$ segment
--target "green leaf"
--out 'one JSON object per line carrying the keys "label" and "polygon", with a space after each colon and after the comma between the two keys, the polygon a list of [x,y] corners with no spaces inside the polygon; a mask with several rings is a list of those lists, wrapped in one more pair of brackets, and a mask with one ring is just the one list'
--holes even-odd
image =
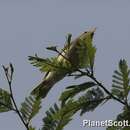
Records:
{"label": "green leaf", "polygon": [[[123,110],[123,112],[117,115],[117,117],[115,121],[128,121],[128,124],[130,124],[130,115],[129,117],[130,113],[130,110],[126,107],[124,107]],[[130,126],[112,126],[110,127],[111,126],[107,127],[107,129],[105,130],[129,130],[130,128]]]}
{"label": "green leaf", "polygon": [[79,108],[78,106],[77,108],[78,103],[72,100],[71,100],[66,104],[63,105],[65,106],[59,107],[56,103],[52,109],[52,107],[46,112],[46,116],[47,117],[43,118],[44,125],[42,129],[43,130],[63,130],[63,129],[72,119],[72,117],[76,112]]}
{"label": "green leaf", "polygon": [[56,70],[58,67],[56,63],[56,59],[54,58],[48,59],[50,58],[43,59],[45,58],[41,58],[37,56],[33,57],[34,56],[29,56],[29,60],[31,61],[31,64],[34,64],[32,65],[39,68],[41,72],[45,72],[52,71]]}
{"label": "green leaf", "polygon": [[[46,117],[43,118],[44,125],[42,129],[45,130],[54,130],[55,129],[57,124],[57,120],[54,120],[53,118],[53,114],[54,116],[56,112],[57,113],[59,110],[59,106],[56,104],[55,104],[53,109],[51,106],[50,110],[51,108],[51,110],[46,111]],[[53,113],[52,111],[53,110]]]}
{"label": "green leaf", "polygon": [[69,62],[64,62],[64,60],[58,61],[58,58],[54,57],[56,58],[46,58],[46,59],[38,57],[39,56],[32,57],[34,56],[29,56],[29,60],[31,61],[31,64],[34,64],[32,65],[39,68],[41,72],[46,72],[50,71],[48,72],[53,71],[61,71],[65,72],[63,71],[67,72],[71,71],[71,66]]}
{"label": "green leaf", "polygon": [[[46,117],[44,118],[43,119],[44,124],[42,130],[63,130],[63,129],[72,119],[74,115],[77,111],[81,110],[81,115],[85,113],[86,112],[93,111],[98,105],[104,101],[104,94],[101,89],[97,88],[89,90],[87,92],[75,100],[72,98],[70,99],[59,107],[56,103],[53,108],[52,106],[46,113]],[[72,88],[75,86],[71,86],[68,88]]]}
{"label": "green leaf", "polygon": [[13,107],[10,94],[5,90],[4,90],[0,88],[0,112],[7,112],[13,109]]}
{"label": "green leaf", "polygon": [[66,43],[70,45],[72,36],[72,34],[68,33],[67,37],[66,38]]}
{"label": "green leaf", "polygon": [[41,107],[41,99],[40,98],[38,99],[32,96],[29,96],[29,97],[25,99],[25,100],[21,105],[21,109],[20,110],[24,119],[27,123],[31,121],[31,120],[39,111]]}
{"label": "green leaf", "polygon": [[68,50],[70,48],[71,42],[72,34],[69,33],[66,38],[66,44],[64,48],[64,50]]}
{"label": "green leaf", "polygon": [[87,91],[84,95],[80,96],[77,100],[71,99],[68,100],[68,102],[66,102],[59,107],[56,103],[53,108],[52,106],[46,113],[46,117],[44,118],[43,119],[44,124],[42,130],[63,130],[64,127],[71,121],[73,116],[77,111],[81,110],[81,115],[85,113],[85,112],[92,111],[105,99],[103,99],[104,95],[103,92],[99,88],[95,88],[97,89],[94,89]]}
{"label": "green leaf", "polygon": [[36,130],[34,127],[30,126],[29,125],[29,130]]}
{"label": "green leaf", "polygon": [[113,82],[112,87],[112,93],[118,97],[119,98],[123,100],[127,99],[128,94],[129,92],[129,86],[130,78],[129,80],[130,69],[129,71],[128,66],[126,60],[122,59],[124,60],[120,60],[118,67],[118,70],[114,71],[113,79],[112,82]]}
{"label": "green leaf", "polygon": [[[89,90],[83,95],[80,97],[79,96],[78,103],[79,101],[81,105],[80,106],[81,111],[80,115],[82,115],[87,112],[95,110],[96,107],[104,101],[104,93],[103,92],[100,88],[94,88],[90,90]],[[107,99],[105,99],[105,100],[109,100]]]}
{"label": "green leaf", "polygon": [[57,46],[50,46],[52,47],[47,47],[46,49],[57,52]]}
{"label": "green leaf", "polygon": [[75,85],[67,87],[67,90],[62,93],[59,100],[63,102],[63,103],[69,99],[70,98],[72,98],[79,93],[84,91],[96,85],[95,83],[90,81],[91,82],[87,82],[77,85]]}

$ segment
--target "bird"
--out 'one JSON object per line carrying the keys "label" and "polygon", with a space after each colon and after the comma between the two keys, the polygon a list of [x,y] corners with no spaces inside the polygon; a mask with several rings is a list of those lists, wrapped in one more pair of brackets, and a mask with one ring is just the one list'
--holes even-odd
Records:
{"label": "bird", "polygon": [[[96,30],[96,28],[91,28],[90,30],[86,31],[81,34],[76,38],[74,40],[70,41],[70,44],[65,43],[67,44],[66,45],[61,51],[61,53],[56,57],[57,63],[64,63],[64,64],[69,62],[72,66],[70,67],[75,66],[72,68],[84,68],[86,65],[88,61],[87,60],[87,47],[86,47],[89,41],[90,43],[93,39],[94,34]],[[31,94],[37,96],[39,98],[45,98],[52,87],[56,85],[55,84],[64,78],[69,72],[70,71],[64,70],[65,71],[57,70],[53,70],[55,71],[50,71],[46,72],[46,73],[40,84],[32,90]],[[83,49],[83,55],[82,53],[80,57],[80,49]],[[72,69],[72,72],[76,71],[74,70],[76,69]],[[68,44],[69,47],[67,47]],[[70,69],[71,70],[69,67],[68,70]]]}

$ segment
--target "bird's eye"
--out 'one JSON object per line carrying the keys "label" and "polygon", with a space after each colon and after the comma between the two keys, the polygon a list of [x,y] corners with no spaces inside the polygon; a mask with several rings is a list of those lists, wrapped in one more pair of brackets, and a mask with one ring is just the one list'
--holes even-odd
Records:
{"label": "bird's eye", "polygon": [[86,33],[88,32],[83,32]]}

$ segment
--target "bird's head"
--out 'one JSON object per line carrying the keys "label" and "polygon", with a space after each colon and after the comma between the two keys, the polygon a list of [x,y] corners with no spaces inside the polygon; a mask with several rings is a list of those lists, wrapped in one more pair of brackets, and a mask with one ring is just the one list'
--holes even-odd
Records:
{"label": "bird's head", "polygon": [[79,38],[81,39],[79,40],[86,41],[90,39],[93,39],[94,34],[96,30],[96,28],[94,28],[90,29],[90,30],[85,32],[81,34]]}

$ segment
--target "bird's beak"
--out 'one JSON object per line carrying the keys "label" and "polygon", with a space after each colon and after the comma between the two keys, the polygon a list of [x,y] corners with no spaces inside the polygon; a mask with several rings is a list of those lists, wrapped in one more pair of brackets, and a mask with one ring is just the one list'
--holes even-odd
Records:
{"label": "bird's beak", "polygon": [[88,32],[94,33],[95,32],[97,28],[95,27],[93,28],[91,28]]}

